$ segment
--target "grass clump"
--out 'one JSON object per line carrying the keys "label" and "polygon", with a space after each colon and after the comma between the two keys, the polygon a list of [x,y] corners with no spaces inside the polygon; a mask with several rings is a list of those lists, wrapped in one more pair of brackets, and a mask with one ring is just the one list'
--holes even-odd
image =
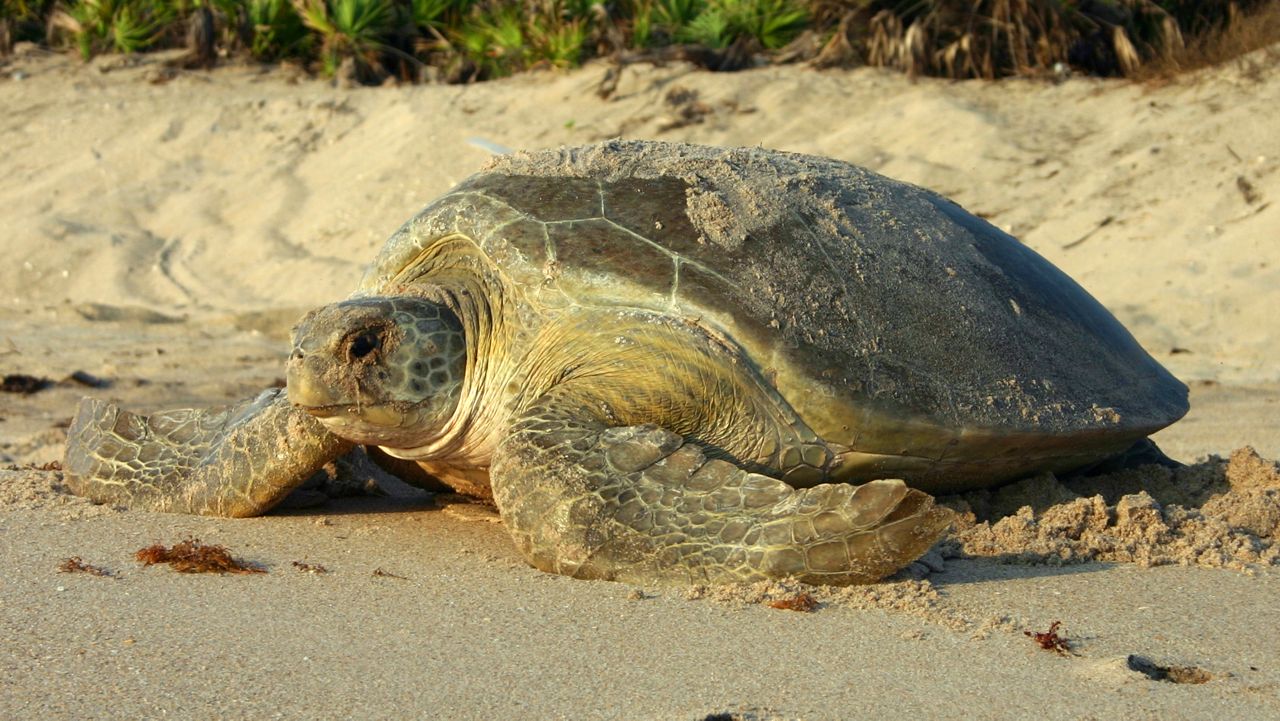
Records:
{"label": "grass clump", "polygon": [[[896,68],[912,75],[971,78],[1078,73],[1139,78],[1158,77],[1228,60],[1280,41],[1280,4],[1266,0],[0,0],[0,57],[23,39],[72,50],[87,58],[102,52],[131,52],[189,46],[206,37],[200,55],[209,59],[243,56],[266,62],[295,60],[324,75],[347,74],[369,84],[394,76],[407,81],[430,79],[464,82],[500,77],[532,69],[573,67],[590,58],[624,54],[630,58],[671,57],[670,49],[698,49],[675,56],[717,67],[744,67],[756,62],[810,60],[821,66],[873,65]],[[753,62],[714,62],[728,53]]]}

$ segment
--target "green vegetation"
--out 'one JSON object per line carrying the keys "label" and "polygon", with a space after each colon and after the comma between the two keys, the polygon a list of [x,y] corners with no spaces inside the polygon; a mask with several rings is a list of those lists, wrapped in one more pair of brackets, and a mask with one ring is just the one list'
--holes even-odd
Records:
{"label": "green vegetation", "polygon": [[82,0],[66,7],[56,6],[49,18],[48,31],[50,38],[62,38],[77,49],[85,60],[98,53],[109,51],[131,53],[144,50],[157,43],[172,25],[179,9],[165,0]]}
{"label": "green vegetation", "polygon": [[272,62],[292,58],[327,76],[347,71],[363,82],[378,82],[392,75],[410,81],[434,78],[463,82],[499,77],[531,69],[573,67],[590,58],[613,55],[680,57],[680,46],[696,46],[702,50],[682,56],[702,62],[726,53],[782,62],[810,60],[821,66],[873,65],[897,68],[911,74],[959,78],[1057,74],[1066,69],[1096,75],[1152,76],[1221,61],[1280,40],[1280,3],[1267,0],[0,0],[0,58],[18,41],[32,41],[77,52],[86,59],[103,52],[128,53],[185,46],[195,12],[214,19],[216,54]]}
{"label": "green vegetation", "polygon": [[309,31],[289,0],[250,0],[243,6],[249,38],[247,49],[253,58],[265,61],[272,61],[291,56],[309,57],[313,51],[315,38]]}
{"label": "green vegetation", "polygon": [[294,0],[294,5],[305,26],[314,32],[319,39],[319,54],[322,68],[326,75],[334,75],[342,61],[349,58],[355,61],[358,73],[365,76],[379,64],[380,56],[391,48],[384,41],[391,27],[394,9],[391,0]]}

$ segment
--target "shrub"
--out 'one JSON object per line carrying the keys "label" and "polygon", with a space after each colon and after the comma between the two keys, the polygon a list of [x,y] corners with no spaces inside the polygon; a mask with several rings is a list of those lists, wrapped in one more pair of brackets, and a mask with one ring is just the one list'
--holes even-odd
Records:
{"label": "shrub", "polygon": [[787,49],[774,57],[895,67],[911,74],[963,78],[986,78],[1055,72],[1065,66],[1088,74],[1145,77],[1235,57],[1280,39],[1280,6],[1269,0],[0,0],[0,55],[5,53],[15,37],[34,38],[48,26],[48,43],[75,47],[84,58],[103,51],[131,52],[183,44],[187,19],[201,2],[220,31],[218,47],[222,54],[241,52],[266,62],[295,57],[332,75],[347,58],[354,61],[358,77],[374,81],[391,71],[412,78],[423,64],[445,68],[448,79],[463,81],[497,77],[537,67],[570,68],[590,57],[624,49],[645,50],[686,43],[742,54]]}
{"label": "shrub", "polygon": [[373,71],[385,46],[383,40],[390,28],[393,16],[391,0],[292,0],[304,25],[316,33],[320,40],[320,57],[324,73],[333,76],[343,60],[349,58],[356,60],[358,72],[367,75]]}
{"label": "shrub", "polygon": [[49,23],[51,40],[56,43],[61,39],[68,39],[86,60],[96,53],[110,50],[125,53],[141,52],[154,44],[170,28],[177,16],[177,8],[164,0],[74,0],[68,5],[55,7]]}
{"label": "shrub", "polygon": [[307,54],[310,48],[311,37],[305,24],[290,0],[247,0],[245,12],[249,33],[249,51],[254,58],[266,61]]}
{"label": "shrub", "polygon": [[1243,19],[1245,9],[1265,8],[1264,0],[813,0],[814,14],[831,27],[841,20],[850,41],[868,64],[899,68],[911,74],[987,78],[1048,72],[1056,66],[1071,66],[1088,73],[1100,75],[1133,75],[1142,65],[1174,56],[1183,49],[1188,38],[1215,32]]}

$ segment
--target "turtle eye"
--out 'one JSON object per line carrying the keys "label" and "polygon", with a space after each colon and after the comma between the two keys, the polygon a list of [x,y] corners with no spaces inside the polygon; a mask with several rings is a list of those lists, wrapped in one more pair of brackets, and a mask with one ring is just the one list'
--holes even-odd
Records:
{"label": "turtle eye", "polygon": [[381,341],[378,334],[371,332],[365,332],[357,335],[349,341],[348,352],[348,356],[352,359],[362,359],[374,352],[380,347]]}

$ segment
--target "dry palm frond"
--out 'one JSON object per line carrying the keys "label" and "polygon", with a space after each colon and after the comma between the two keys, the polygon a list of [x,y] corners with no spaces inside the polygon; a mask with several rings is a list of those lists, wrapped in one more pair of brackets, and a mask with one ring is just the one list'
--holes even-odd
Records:
{"label": "dry palm frond", "polygon": [[972,36],[967,33],[936,52],[936,57],[941,66],[944,75],[950,77],[972,77],[981,74],[974,63],[972,52]]}
{"label": "dry palm frond", "polygon": [[1112,30],[1112,41],[1117,63],[1122,74],[1131,76],[1141,63],[1141,58],[1123,27],[1115,26]]}
{"label": "dry palm frond", "polygon": [[1146,80],[1167,80],[1177,75],[1205,67],[1236,61],[1246,78],[1260,78],[1280,67],[1280,2],[1247,11],[1231,11],[1218,29],[1198,32],[1189,28],[1184,36],[1181,28],[1172,50],[1146,63],[1134,73],[1134,77]]}
{"label": "dry palm frond", "polygon": [[912,23],[905,31],[901,48],[901,63],[909,77],[913,78],[926,73],[930,68],[928,47],[931,42],[923,23],[918,21]]}
{"label": "dry palm frond", "polygon": [[821,46],[811,62],[813,66],[818,68],[845,67],[852,65],[858,59],[858,53],[851,41],[853,13],[848,13],[842,18],[836,31],[826,43]]}
{"label": "dry palm frond", "polygon": [[903,25],[899,16],[888,10],[882,10],[870,19],[870,36],[867,42],[867,60],[870,65],[886,67],[900,67],[900,59],[904,56]]}

